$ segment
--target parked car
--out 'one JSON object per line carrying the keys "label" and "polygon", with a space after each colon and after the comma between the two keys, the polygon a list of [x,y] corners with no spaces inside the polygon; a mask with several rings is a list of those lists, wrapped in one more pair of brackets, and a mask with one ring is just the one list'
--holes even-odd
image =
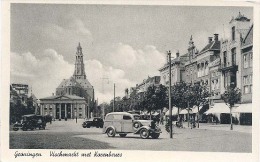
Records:
{"label": "parked car", "polygon": [[144,139],[148,138],[149,136],[155,139],[156,139],[160,136],[161,130],[156,124],[156,122],[152,120],[141,120],[135,119],[135,115],[125,112],[114,112],[107,114],[105,118],[103,130],[103,133],[108,135],[108,137],[113,137],[117,134],[121,135],[120,136],[120,137],[124,137],[129,133],[140,134],[140,137]]}
{"label": "parked car", "polygon": [[91,118],[83,122],[82,127],[85,128],[90,128],[92,126],[98,128],[103,128],[103,126],[104,122],[102,118],[96,117],[95,118]]}
{"label": "parked car", "polygon": [[23,114],[21,123],[18,123],[18,122],[14,124],[13,129],[15,131],[19,130],[20,127],[23,131],[29,130],[27,129],[33,130],[37,128],[41,129],[45,129],[46,125],[46,123],[44,117],[44,116],[32,114],[28,114],[30,115],[24,115]]}

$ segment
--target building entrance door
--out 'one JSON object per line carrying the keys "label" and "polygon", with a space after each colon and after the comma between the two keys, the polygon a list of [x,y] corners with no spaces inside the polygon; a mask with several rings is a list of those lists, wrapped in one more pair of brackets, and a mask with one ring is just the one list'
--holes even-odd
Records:
{"label": "building entrance door", "polygon": [[67,118],[70,119],[71,119],[71,115],[72,111],[71,113],[71,107],[72,105],[71,104],[67,104]]}
{"label": "building entrance door", "polygon": [[65,119],[65,104],[61,104],[61,119]]}

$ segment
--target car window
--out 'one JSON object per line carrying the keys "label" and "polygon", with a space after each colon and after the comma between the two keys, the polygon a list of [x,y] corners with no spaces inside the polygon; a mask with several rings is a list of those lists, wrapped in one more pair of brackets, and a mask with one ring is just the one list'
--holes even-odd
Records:
{"label": "car window", "polygon": [[126,120],[131,120],[132,119],[131,116],[125,115],[123,115],[123,119]]}

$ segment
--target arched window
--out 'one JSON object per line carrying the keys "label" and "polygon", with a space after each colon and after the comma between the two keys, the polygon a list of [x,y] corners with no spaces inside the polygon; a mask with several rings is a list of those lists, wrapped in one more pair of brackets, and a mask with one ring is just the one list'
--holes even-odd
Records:
{"label": "arched window", "polygon": [[201,76],[204,76],[205,74],[204,63],[201,63],[201,69],[200,67],[201,71]]}
{"label": "arched window", "polygon": [[205,75],[208,75],[209,70],[208,66],[208,62],[206,62],[205,65]]}
{"label": "arched window", "polygon": [[200,64],[198,64],[197,67],[197,72],[199,78],[200,76]]}

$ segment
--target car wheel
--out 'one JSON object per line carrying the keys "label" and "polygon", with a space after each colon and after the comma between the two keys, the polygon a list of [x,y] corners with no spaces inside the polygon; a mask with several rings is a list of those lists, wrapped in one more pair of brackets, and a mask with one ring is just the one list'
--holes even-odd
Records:
{"label": "car wheel", "polygon": [[114,137],[115,135],[115,130],[113,128],[109,128],[107,131],[108,138],[109,137]]}
{"label": "car wheel", "polygon": [[157,139],[160,135],[160,133],[154,133],[152,135],[151,133],[151,137],[154,139]]}
{"label": "car wheel", "polygon": [[99,128],[98,124],[96,127],[97,128]]}
{"label": "car wheel", "polygon": [[101,125],[100,128],[103,128],[103,125]]}
{"label": "car wheel", "polygon": [[86,128],[88,126],[84,125],[83,124],[83,128]]}
{"label": "car wheel", "polygon": [[90,128],[90,126],[88,125],[85,127]]}
{"label": "car wheel", "polygon": [[146,139],[149,137],[149,131],[146,129],[142,129],[140,132],[140,134],[141,138]]}
{"label": "car wheel", "polygon": [[127,134],[119,134],[121,138],[122,137],[126,137]]}
{"label": "car wheel", "polygon": [[45,126],[43,128],[45,131]]}

